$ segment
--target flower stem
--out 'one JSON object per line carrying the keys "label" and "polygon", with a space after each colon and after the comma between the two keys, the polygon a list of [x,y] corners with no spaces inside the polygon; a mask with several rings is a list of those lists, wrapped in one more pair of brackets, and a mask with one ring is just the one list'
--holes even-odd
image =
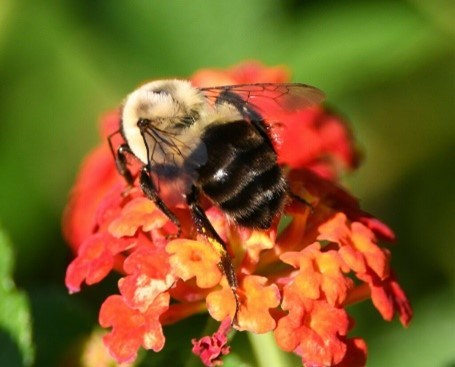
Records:
{"label": "flower stem", "polygon": [[370,289],[368,285],[369,284],[364,283],[362,284],[357,286],[350,291],[346,299],[343,303],[345,307],[361,302],[369,298],[370,296]]}
{"label": "flower stem", "polygon": [[258,366],[262,366],[287,367],[291,364],[287,354],[278,347],[274,338],[273,333],[270,332],[265,334],[255,334],[251,332],[247,334],[251,344],[254,355],[258,363]]}

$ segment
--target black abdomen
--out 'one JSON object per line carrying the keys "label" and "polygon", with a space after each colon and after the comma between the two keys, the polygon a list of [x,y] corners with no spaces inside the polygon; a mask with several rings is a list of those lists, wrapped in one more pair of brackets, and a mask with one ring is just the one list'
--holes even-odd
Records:
{"label": "black abdomen", "polygon": [[199,176],[197,182],[202,191],[227,214],[239,224],[248,227],[265,229],[269,228],[276,213],[281,210],[287,191],[287,183],[277,162],[277,156],[270,144],[256,129],[253,125],[245,121],[236,121],[209,126],[202,136],[202,141],[206,145],[208,160],[206,164],[198,169]]}

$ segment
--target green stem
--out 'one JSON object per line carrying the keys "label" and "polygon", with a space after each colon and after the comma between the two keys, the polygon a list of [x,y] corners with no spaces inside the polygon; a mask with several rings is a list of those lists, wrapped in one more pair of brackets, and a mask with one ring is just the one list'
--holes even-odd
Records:
{"label": "green stem", "polygon": [[282,351],[277,345],[272,332],[264,334],[256,334],[249,332],[247,334],[251,344],[253,352],[258,363],[258,367],[274,366],[275,367],[289,367],[290,361],[288,357],[286,352]]}

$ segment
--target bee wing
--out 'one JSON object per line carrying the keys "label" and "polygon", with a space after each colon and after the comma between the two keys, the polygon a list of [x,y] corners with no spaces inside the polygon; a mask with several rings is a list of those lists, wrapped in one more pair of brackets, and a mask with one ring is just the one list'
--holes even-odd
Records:
{"label": "bee wing", "polygon": [[221,86],[206,88],[201,88],[201,91],[210,99],[217,103],[221,103],[226,102],[238,106],[239,97],[247,106],[256,110],[261,114],[264,120],[267,120],[267,113],[272,113],[279,110],[291,112],[303,109],[323,102],[325,95],[322,91],[314,87],[305,84],[297,83],[257,83],[255,84],[245,84],[226,86]]}
{"label": "bee wing", "polygon": [[276,144],[281,144],[282,124],[285,115],[322,103],[325,96],[322,91],[314,87],[308,85],[297,83],[259,83],[255,84],[246,84],[227,86],[223,86],[208,88],[201,88],[201,90],[214,105],[226,103],[235,107],[242,115],[246,120],[251,122],[262,136],[269,142],[272,147]]}

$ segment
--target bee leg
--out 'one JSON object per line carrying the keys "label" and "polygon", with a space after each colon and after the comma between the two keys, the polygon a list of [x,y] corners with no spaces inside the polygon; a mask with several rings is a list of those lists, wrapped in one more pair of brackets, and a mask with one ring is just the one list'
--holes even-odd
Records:
{"label": "bee leg", "polygon": [[314,210],[314,209],[313,205],[309,202],[303,198],[289,190],[288,189],[288,194],[290,198],[295,200],[309,207],[311,211],[312,214]]}
{"label": "bee leg", "polygon": [[173,212],[167,207],[163,201],[159,196],[151,178],[149,174],[149,169],[145,166],[141,169],[140,178],[140,185],[143,192],[147,198],[154,202],[157,207],[168,217],[170,221],[176,225],[177,229],[177,233],[171,237],[179,237],[182,231],[181,224],[179,220]]}
{"label": "bee leg", "polygon": [[131,155],[133,154],[131,150],[128,145],[124,144],[122,144],[118,149],[115,161],[117,170],[124,178],[129,186],[132,186],[134,182],[134,177],[131,172],[127,167],[127,154]]}
{"label": "bee leg", "polygon": [[123,144],[119,146],[116,152],[114,150],[112,139],[115,135],[119,133],[119,131],[116,131],[108,136],[108,141],[111,152],[115,160],[116,168],[119,173],[127,182],[128,186],[132,186],[134,182],[134,177],[130,171],[127,166],[127,155],[133,155],[132,151],[127,144]]}
{"label": "bee leg", "polygon": [[218,265],[220,269],[226,277],[235,299],[236,307],[234,317],[232,321],[233,323],[237,323],[237,316],[240,305],[239,299],[237,293],[237,286],[238,288],[237,278],[231,259],[227,251],[227,247],[225,243],[218,234],[208,219],[205,213],[198,203],[198,189],[193,185],[190,192],[186,197],[187,203],[191,211],[194,222],[199,233],[206,237],[209,242],[213,245],[215,249],[220,255],[221,259]]}

